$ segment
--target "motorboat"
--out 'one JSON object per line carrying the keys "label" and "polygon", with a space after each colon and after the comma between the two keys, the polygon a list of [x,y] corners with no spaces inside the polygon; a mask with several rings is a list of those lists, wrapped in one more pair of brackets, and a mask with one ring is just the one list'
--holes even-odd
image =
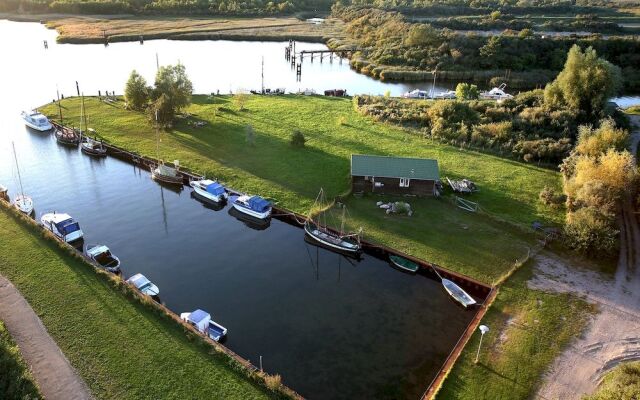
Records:
{"label": "motorboat", "polygon": [[455,99],[457,98],[455,90],[449,90],[442,92],[434,93],[433,98],[436,99]]}
{"label": "motorboat", "polygon": [[[228,210],[228,214],[244,224],[246,226],[254,230],[261,231],[266,229],[270,227],[271,222],[271,218],[259,219],[239,211],[235,208],[231,207]],[[220,204],[218,203],[210,203],[213,204]]]}
{"label": "motorboat", "polygon": [[79,240],[83,238],[83,232],[80,228],[79,223],[74,220],[71,216],[65,213],[58,213],[55,212],[42,215],[41,220],[42,225],[53,233],[56,237],[65,242],[70,243]]}
{"label": "motorboat", "polygon": [[107,150],[101,141],[98,141],[89,137],[85,137],[81,144],[81,151],[89,155],[99,157],[103,157],[107,155]]}
{"label": "motorboat", "polygon": [[33,129],[38,131],[43,132],[51,130],[53,126],[50,122],[46,116],[35,110],[31,111],[23,111],[21,114],[26,126]]}
{"label": "motorboat", "polygon": [[80,136],[74,129],[58,124],[54,122],[53,124],[55,128],[55,135],[56,141],[60,144],[70,146],[77,146],[80,142]]}
{"label": "motorboat", "polygon": [[152,179],[164,183],[176,185],[183,185],[183,177],[179,170],[179,164],[177,159],[174,162],[175,167],[167,166],[162,160],[154,169],[152,166],[151,175]]}
{"label": "motorboat", "polygon": [[485,91],[480,93],[480,98],[486,100],[501,100],[512,99],[514,96],[505,92],[506,84],[502,83],[499,87],[495,87],[489,91]]}
{"label": "motorboat", "polygon": [[412,273],[416,273],[420,268],[418,264],[412,261],[402,257],[395,255],[390,255],[389,258],[392,265],[399,269],[403,271]]}
{"label": "motorboat", "polygon": [[259,219],[266,219],[271,216],[272,208],[271,202],[259,196],[240,195],[242,196],[232,196],[232,206],[237,210],[243,213]]}
{"label": "motorboat", "polygon": [[181,313],[180,318],[196,329],[201,333],[205,334],[210,338],[217,342],[219,342],[225,338],[227,334],[227,329],[211,319],[210,314],[200,309],[198,309],[192,312]]}
{"label": "motorboat", "polygon": [[12,141],[12,145],[18,178],[20,190],[20,194],[15,197],[14,204],[17,209],[26,215],[31,215],[34,208],[34,204],[32,198],[24,194],[24,191],[20,171],[17,156],[15,149],[15,145]]}
{"label": "motorboat", "polygon": [[146,295],[153,296],[157,296],[159,293],[159,288],[148,279],[141,273],[137,273],[125,281],[130,284],[131,284],[138,290],[142,293]]}
{"label": "motorboat", "polygon": [[103,245],[95,244],[97,245],[88,245],[86,249],[86,253],[89,258],[94,261],[107,271],[115,274],[119,274],[121,272],[120,267],[121,262],[119,258],[112,254],[110,250],[107,246]]}
{"label": "motorboat", "polygon": [[195,180],[190,182],[190,185],[194,190],[197,194],[205,198],[214,202],[222,202],[228,199],[228,194],[224,186],[216,181],[205,179],[200,180]]}
{"label": "motorboat", "polygon": [[428,92],[423,90],[415,89],[415,90],[407,92],[402,95],[403,98],[416,99],[426,99],[429,97]]}

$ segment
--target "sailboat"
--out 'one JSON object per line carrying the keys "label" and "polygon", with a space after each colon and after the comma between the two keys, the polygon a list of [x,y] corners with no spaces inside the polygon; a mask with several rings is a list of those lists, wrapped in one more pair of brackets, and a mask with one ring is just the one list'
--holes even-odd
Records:
{"label": "sailboat", "polygon": [[155,120],[156,118],[156,155],[159,163],[155,167],[151,166],[151,177],[155,180],[164,183],[176,185],[183,185],[184,180],[182,175],[179,171],[179,160],[174,160],[174,167],[167,166],[161,158],[160,160],[159,151],[159,134],[157,125],[158,117],[156,110]]}
{"label": "sailboat", "polygon": [[[80,135],[81,141],[81,151],[86,154],[91,156],[102,157],[106,156],[107,150],[100,140],[98,141],[86,135],[88,131],[84,103],[84,98],[82,95],[81,106]],[[83,138],[82,125],[84,121],[85,128],[85,134]]]}
{"label": "sailboat", "polygon": [[324,204],[324,191],[321,189],[314,205],[304,225],[305,232],[308,236],[326,247],[343,252],[352,254],[359,253],[361,249],[360,239],[358,234],[343,234],[346,214],[346,206],[343,206],[342,213],[341,228],[339,233],[332,230],[327,227],[325,218],[324,224],[320,223],[320,218],[316,221],[313,220],[311,213],[318,205],[322,208]]}
{"label": "sailboat", "polygon": [[18,177],[20,189],[20,194],[14,199],[14,204],[20,211],[26,215],[31,215],[33,211],[34,207],[32,198],[24,194],[24,192],[16,153],[15,148],[15,144],[12,142],[13,151],[15,160]]}
{"label": "sailboat", "polygon": [[58,104],[60,120],[60,123],[52,122],[55,129],[55,136],[56,140],[59,144],[71,146],[77,146],[80,142],[80,137],[74,129],[67,127],[63,125],[63,120],[59,94],[58,97]]}

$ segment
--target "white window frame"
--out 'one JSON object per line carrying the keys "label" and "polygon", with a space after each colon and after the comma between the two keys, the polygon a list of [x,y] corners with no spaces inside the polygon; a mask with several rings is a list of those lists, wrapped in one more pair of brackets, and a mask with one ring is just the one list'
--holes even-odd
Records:
{"label": "white window frame", "polygon": [[411,178],[400,178],[400,181],[399,186],[402,187],[408,188],[410,185]]}

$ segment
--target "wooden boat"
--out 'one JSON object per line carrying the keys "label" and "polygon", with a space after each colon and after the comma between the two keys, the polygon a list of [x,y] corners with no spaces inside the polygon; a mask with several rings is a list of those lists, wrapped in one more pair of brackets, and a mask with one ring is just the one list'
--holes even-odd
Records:
{"label": "wooden boat", "polygon": [[420,268],[418,264],[412,261],[402,257],[395,255],[390,255],[389,257],[390,261],[394,266],[403,271],[414,273],[416,273]]}
{"label": "wooden boat", "polygon": [[107,150],[105,146],[100,142],[94,139],[85,136],[85,140],[81,144],[81,151],[86,154],[97,157],[105,157],[107,154]]}
{"label": "wooden boat", "polygon": [[179,170],[178,162],[176,159],[175,163],[176,167],[170,167],[166,165],[161,161],[154,169],[152,166],[151,175],[152,179],[164,183],[175,185],[183,185],[183,177]]}
{"label": "wooden boat", "polygon": [[466,308],[475,305],[476,301],[472,297],[456,284],[452,281],[447,279],[442,279],[442,284],[445,289],[449,294],[450,296],[461,304]]}
{"label": "wooden boat", "polygon": [[[324,224],[314,221],[311,216],[311,212],[304,225],[304,229],[307,235],[318,242],[331,249],[347,253],[359,253],[361,249],[359,234],[343,234],[346,214],[346,207],[343,206],[341,229],[339,233],[327,228],[326,219]],[[325,207],[324,202],[324,191],[321,189],[316,199],[313,209],[319,207],[322,211]]]}
{"label": "wooden boat", "polygon": [[77,146],[80,142],[80,136],[74,129],[61,125],[57,123],[53,122],[55,129],[55,135],[56,141],[60,144],[70,146]]}

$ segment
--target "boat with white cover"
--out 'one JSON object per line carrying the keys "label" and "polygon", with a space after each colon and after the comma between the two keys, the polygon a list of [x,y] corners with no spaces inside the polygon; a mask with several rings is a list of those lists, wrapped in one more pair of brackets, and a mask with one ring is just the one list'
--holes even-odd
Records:
{"label": "boat with white cover", "polygon": [[502,83],[499,87],[495,87],[489,91],[485,91],[480,93],[480,98],[486,100],[501,100],[512,99],[514,96],[505,92],[506,84]]}
{"label": "boat with white cover", "polygon": [[435,93],[433,96],[434,99],[455,99],[457,98],[455,90],[447,90],[449,91]]}
{"label": "boat with white cover", "polygon": [[194,190],[197,194],[205,198],[214,202],[221,202],[227,200],[228,194],[224,186],[216,181],[205,179],[192,181],[191,180],[190,185]]}
{"label": "boat with white cover", "polygon": [[429,98],[429,94],[428,92],[423,90],[415,89],[415,90],[407,92],[402,95],[403,98],[416,99],[425,99]]}
{"label": "boat with white cover", "polygon": [[159,288],[148,279],[141,273],[137,273],[125,281],[133,286],[137,289],[144,294],[151,296],[157,296],[159,293]]}
{"label": "boat with white cover", "polygon": [[175,160],[174,163],[176,167],[172,167],[168,166],[161,161],[154,169],[152,166],[151,175],[152,179],[164,183],[176,185],[183,185],[183,177],[179,170],[179,165],[178,160]]}
{"label": "boat with white cover", "polygon": [[259,196],[240,195],[242,196],[232,196],[232,206],[237,210],[243,213],[259,219],[266,219],[271,216],[272,208],[271,202]]}
{"label": "boat with white cover", "polygon": [[107,271],[115,274],[119,274],[121,272],[120,267],[120,259],[111,253],[110,249],[106,246],[97,244],[95,245],[88,245],[86,248],[86,252],[87,256],[98,264]]}
{"label": "boat with white cover", "polygon": [[210,314],[200,309],[198,309],[192,312],[181,313],[180,318],[192,326],[200,332],[207,335],[210,338],[217,342],[218,342],[225,338],[227,334],[227,329],[211,319]]}
{"label": "boat with white cover", "polygon": [[21,114],[26,126],[33,129],[38,131],[43,132],[51,130],[53,126],[50,122],[46,116],[35,110],[28,112],[24,110]]}
{"label": "boat with white cover", "polygon": [[83,232],[80,228],[79,223],[74,220],[69,214],[52,212],[42,215],[41,220],[42,225],[53,233],[56,237],[65,242],[70,243],[79,240],[83,238]]}

